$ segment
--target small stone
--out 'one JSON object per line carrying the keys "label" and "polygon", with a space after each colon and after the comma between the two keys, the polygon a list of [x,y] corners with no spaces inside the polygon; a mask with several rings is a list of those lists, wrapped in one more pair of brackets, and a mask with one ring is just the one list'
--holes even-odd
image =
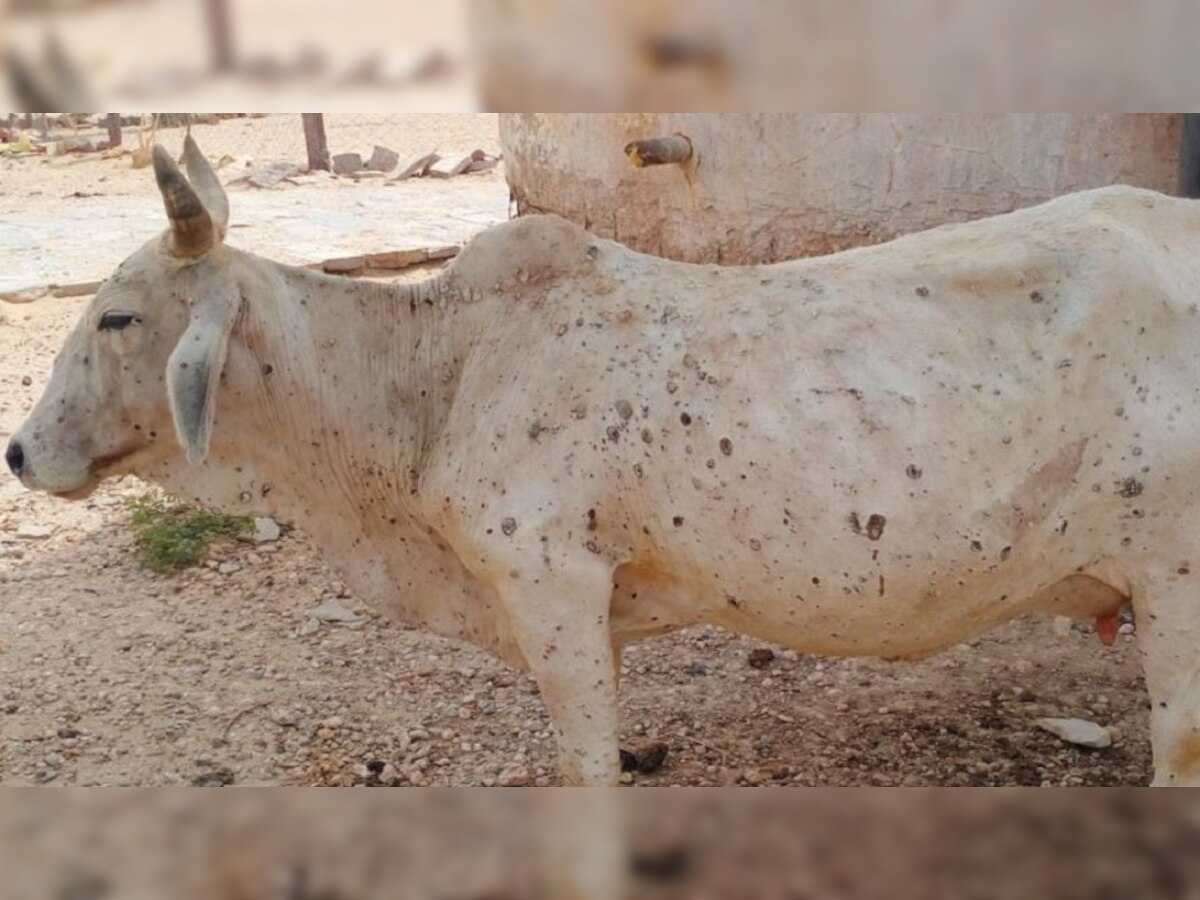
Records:
{"label": "small stone", "polygon": [[273,711],[270,715],[271,719],[277,726],[293,728],[299,726],[299,715],[294,709],[286,708],[282,708]]}
{"label": "small stone", "polygon": [[33,382],[31,376],[26,375],[22,377],[21,382],[22,386],[28,387],[31,386]]}
{"label": "small stone", "polygon": [[281,535],[281,529],[278,523],[271,517],[256,517],[253,521],[253,531],[244,535],[243,539],[253,543],[266,543],[278,540]]}
{"label": "small stone", "polygon": [[428,167],[425,174],[429,177],[438,178],[448,178],[463,174],[470,169],[474,161],[472,155],[468,154],[464,156],[456,156],[437,160]]}
{"label": "small stone", "polygon": [[257,168],[239,180],[260,188],[271,188],[300,173],[299,167],[289,162],[275,162]]}
{"label": "small stone", "polygon": [[334,601],[327,601],[308,611],[308,615],[319,621],[334,624],[354,624],[362,621],[363,617]]}
{"label": "small stone", "polygon": [[235,562],[223,562],[218,567],[218,572],[223,575],[230,575],[241,571],[241,565]]}
{"label": "small stone", "polygon": [[504,768],[500,773],[497,779],[497,784],[502,787],[518,787],[527,786],[532,779],[528,770],[525,766],[517,764],[512,764]]}
{"label": "small stone", "polygon": [[375,145],[372,155],[367,164],[368,169],[378,172],[389,172],[396,168],[399,164],[400,159],[398,153],[388,148],[379,145]]}
{"label": "small stone", "polygon": [[1135,625],[1131,622],[1127,622],[1120,625],[1117,632],[1122,635],[1131,635],[1135,633]]}
{"label": "small stone", "polygon": [[689,674],[696,676],[706,676],[709,672],[709,668],[706,662],[701,661],[697,661],[691,663],[688,667]]}
{"label": "small stone", "polygon": [[419,177],[425,174],[429,167],[441,158],[436,152],[417,153],[405,161],[397,170],[393,180],[403,180],[413,177]]}
{"label": "small stone", "polygon": [[335,174],[342,175],[348,175],[359,171],[365,168],[361,154],[357,153],[344,153],[333,156],[332,161],[332,167]]}
{"label": "small stone", "polygon": [[1052,628],[1055,635],[1059,637],[1068,637],[1072,633],[1073,627],[1073,619],[1063,616],[1055,616],[1053,622]]}
{"label": "small stone", "polygon": [[1112,735],[1107,728],[1086,720],[1070,718],[1038,718],[1035,725],[1069,743],[1094,749],[1108,748],[1112,743]]}
{"label": "small stone", "polygon": [[55,533],[55,526],[30,523],[21,523],[16,530],[16,536],[21,539],[30,540],[43,540],[48,538]]}

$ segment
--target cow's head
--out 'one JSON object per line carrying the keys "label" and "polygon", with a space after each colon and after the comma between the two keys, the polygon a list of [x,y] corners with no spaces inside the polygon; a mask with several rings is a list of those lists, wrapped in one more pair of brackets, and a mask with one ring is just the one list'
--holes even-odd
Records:
{"label": "cow's head", "polygon": [[163,147],[154,148],[154,169],[170,224],[168,231],[126,259],[102,286],[55,361],[49,384],[32,414],[8,444],[7,465],[28,487],[72,498],[87,496],[103,476],[131,471],[138,461],[184,455],[192,464],[202,461],[208,452],[216,394],[231,331],[241,305],[241,294],[231,272],[230,253],[221,243],[228,221],[228,201],[216,176],[190,135],[185,142],[184,158],[189,178],[185,178]]}

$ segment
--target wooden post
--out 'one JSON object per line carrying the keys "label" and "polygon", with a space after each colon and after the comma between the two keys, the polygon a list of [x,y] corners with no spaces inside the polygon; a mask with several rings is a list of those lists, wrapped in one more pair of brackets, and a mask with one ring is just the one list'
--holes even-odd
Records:
{"label": "wooden post", "polygon": [[328,171],[332,168],[322,113],[304,113],[302,117],[305,138],[308,158],[309,171],[322,170]]}
{"label": "wooden post", "polygon": [[1181,120],[1179,163],[1179,178],[1178,191],[1181,197],[1200,198],[1200,114],[1181,114]]}
{"label": "wooden post", "polygon": [[206,0],[210,41],[212,49],[214,70],[218,73],[229,73],[235,68],[235,49],[228,0]]}
{"label": "wooden post", "polygon": [[108,113],[106,119],[106,124],[108,135],[108,141],[110,148],[121,146],[123,137],[121,123],[121,113]]}

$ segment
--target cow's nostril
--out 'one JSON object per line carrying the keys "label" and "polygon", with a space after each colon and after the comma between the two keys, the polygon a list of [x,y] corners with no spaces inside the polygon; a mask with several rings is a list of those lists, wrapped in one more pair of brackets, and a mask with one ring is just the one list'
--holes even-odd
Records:
{"label": "cow's nostril", "polygon": [[5,455],[6,461],[10,469],[15,475],[19,477],[25,469],[25,457],[22,446],[16,440],[12,440],[9,444]]}

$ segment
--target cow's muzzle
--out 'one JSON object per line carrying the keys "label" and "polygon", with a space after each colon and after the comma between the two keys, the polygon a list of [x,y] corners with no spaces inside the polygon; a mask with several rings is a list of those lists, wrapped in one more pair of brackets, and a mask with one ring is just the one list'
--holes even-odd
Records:
{"label": "cow's muzzle", "polygon": [[22,476],[26,466],[26,462],[24,450],[19,441],[14,438],[9,443],[5,455],[5,459],[9,468],[18,478]]}

